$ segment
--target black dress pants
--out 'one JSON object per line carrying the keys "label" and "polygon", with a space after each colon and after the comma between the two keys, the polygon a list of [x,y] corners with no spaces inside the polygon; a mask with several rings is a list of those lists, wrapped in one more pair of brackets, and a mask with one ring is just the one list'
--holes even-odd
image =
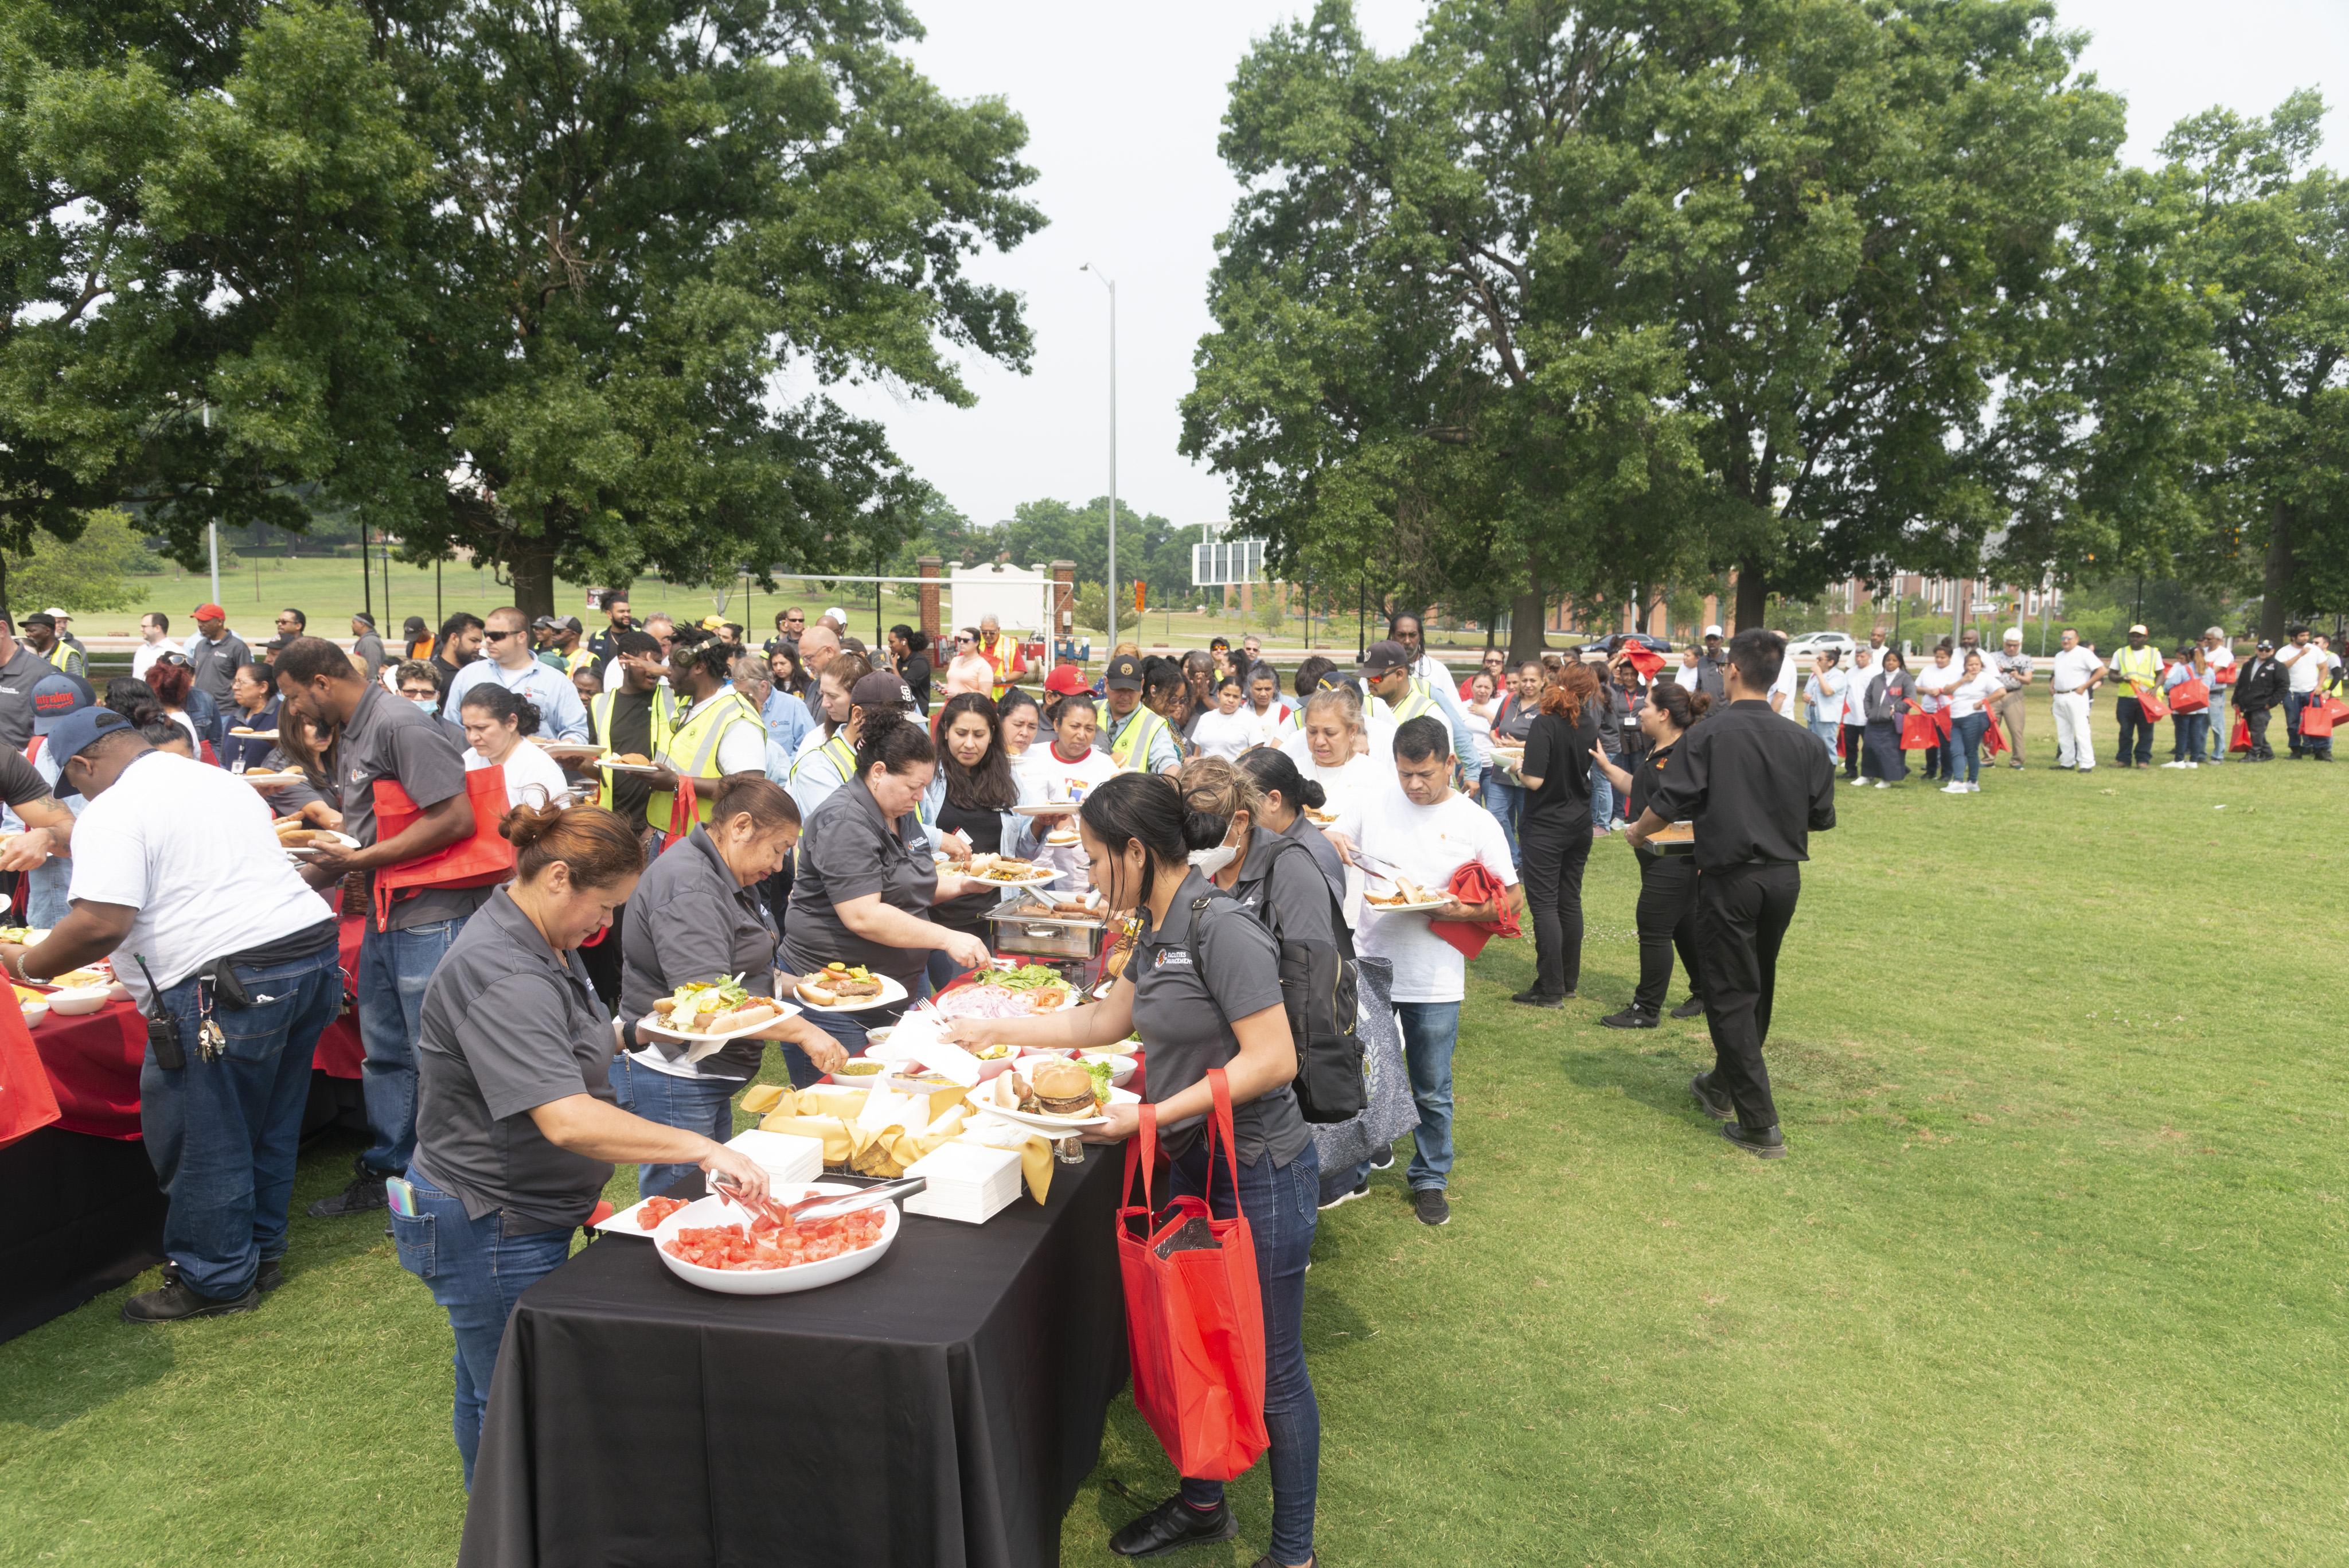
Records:
{"label": "black dress pants", "polygon": [[1801,887],[1799,865],[1785,862],[1745,864],[1703,872],[1697,880],[1697,932],[1702,951],[1707,1024],[1716,1053],[1713,1084],[1732,1099],[1742,1127],[1756,1131],[1778,1123],[1763,1054],[1771,1020],[1776,959],[1785,932],[1794,918]]}
{"label": "black dress pants", "polygon": [[1581,888],[1593,838],[1588,801],[1570,795],[1566,798],[1578,803],[1575,810],[1547,813],[1520,824],[1520,872],[1533,919],[1537,953],[1536,990],[1546,998],[1561,998],[1578,990],[1584,930]]}
{"label": "black dress pants", "polygon": [[1641,885],[1635,913],[1640,959],[1640,979],[1633,1001],[1634,1008],[1654,1015],[1661,1012],[1668,990],[1676,949],[1686,974],[1692,997],[1704,994],[1697,966],[1694,910],[1698,877],[1692,857],[1641,853]]}

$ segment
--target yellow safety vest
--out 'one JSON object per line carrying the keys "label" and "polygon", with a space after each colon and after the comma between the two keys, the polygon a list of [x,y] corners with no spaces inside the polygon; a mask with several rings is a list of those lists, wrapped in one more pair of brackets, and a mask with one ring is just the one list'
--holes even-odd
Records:
{"label": "yellow safety vest", "polygon": [[1410,680],[1410,691],[1402,703],[1394,705],[1392,710],[1397,723],[1437,711],[1438,706],[1428,685],[1421,679],[1414,677]]}
{"label": "yellow safety vest", "polygon": [[2143,649],[2123,648],[2117,651],[2112,662],[2115,672],[2122,680],[2150,689],[2158,689],[2160,682],[2162,662],[2160,654],[2149,640]]}
{"label": "yellow safety vest", "polygon": [[1145,704],[1137,707],[1111,747],[1111,756],[1119,768],[1125,771],[1146,771],[1155,736],[1166,728],[1165,721]]}
{"label": "yellow safety vest", "polygon": [[[709,700],[676,722],[665,743],[658,749],[657,759],[681,777],[691,777],[698,785],[715,781],[715,756],[728,730],[745,723],[758,732],[763,747],[766,733],[763,722],[740,693],[730,688]],[[647,804],[647,823],[657,830],[667,832],[675,808],[675,792],[656,788]],[[696,823],[707,825],[711,805],[706,796],[697,796]]]}
{"label": "yellow safety vest", "polygon": [[[673,694],[667,686],[655,687],[650,710],[650,755],[657,759],[669,745],[675,720]],[[594,700],[591,709],[595,738],[608,754],[613,749],[611,722],[618,690],[601,692]],[[603,784],[598,803],[606,809],[614,809],[614,774],[608,766],[598,769]]]}

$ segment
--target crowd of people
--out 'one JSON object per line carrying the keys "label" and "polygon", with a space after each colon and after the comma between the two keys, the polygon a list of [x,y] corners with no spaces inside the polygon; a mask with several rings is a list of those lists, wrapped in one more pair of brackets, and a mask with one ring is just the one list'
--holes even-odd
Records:
{"label": "crowd of people", "polygon": [[[1512,1002],[1555,1010],[1582,989],[1583,881],[1594,844],[1619,833],[1638,856],[1638,982],[1608,1027],[1704,1018],[1715,1059],[1691,1091],[1734,1146],[1764,1158],[1785,1153],[1764,1062],[1778,948],[1794,913],[1809,833],[1834,826],[1834,777],[1893,788],[1914,750],[1947,792],[1977,793],[1990,749],[2023,766],[2029,702],[2045,681],[2061,769],[2093,770],[2086,712],[2100,688],[2117,693],[2120,766],[2149,766],[2155,723],[2170,720],[2175,768],[2217,763],[2232,749],[2261,761],[2280,707],[2292,755],[2327,760],[2342,661],[2303,628],[2238,664],[2218,630],[2165,659],[2138,626],[2109,660],[2067,632],[2051,658],[1945,640],[1913,670],[1879,630],[1854,651],[1794,655],[1775,634],[1712,628],[1675,658],[1631,639],[1512,666],[1494,649],[1463,680],[1428,653],[1418,617],[1400,613],[1351,667],[1315,654],[1284,675],[1251,636],[1168,657],[1119,646],[1096,679],[982,618],[940,649],[904,624],[868,648],[839,611],[782,610],[761,648],[735,622],[645,618],[611,593],[599,628],[509,607],[408,625],[390,649],[359,613],[347,650],[288,608],[257,653],[207,604],[184,644],[150,614],[129,675],[98,693],[57,611],[0,628],[0,793],[24,832],[0,847],[0,871],[25,871],[39,944],[0,950],[12,975],[38,980],[108,956],[150,1021],[141,1114],[170,1206],[167,1280],[124,1307],[140,1323],[250,1311],[279,1282],[306,1064],[336,1006],[337,914],[362,921],[354,982],[368,1137],[345,1189],[310,1207],[322,1219],[389,1213],[401,1260],[447,1311],[455,1344],[454,1433],[469,1480],[503,1324],[521,1290],[560,1263],[617,1161],[649,1197],[698,1171],[755,1196],[766,1178],[726,1142],[770,1043],[797,1085],[833,1071],[896,1012],[806,1009],[698,1060],[642,1021],[678,985],[735,974],[754,996],[832,961],[861,965],[920,999],[988,960],[996,888],[968,872],[980,854],[1042,860],[1130,915],[1133,956],[1104,999],[1040,1020],[960,1020],[966,1044],[1105,1044],[1139,1033],[1178,1187],[1251,1220],[1264,1298],[1276,1564],[1309,1563],[1320,1427],[1301,1340],[1303,1282],[1319,1212],[1364,1197],[1390,1144],[1323,1160],[1332,1132],[1370,1113],[1310,1076],[1318,1052],[1390,1038],[1413,1145],[1402,1184],[1420,1222],[1452,1220],[1453,1064],[1470,959],[1530,927],[1534,976]],[[1134,1555],[1235,1533],[1220,1485],[1193,1480],[1112,1542]],[[1219,1081],[1234,1101],[1240,1182],[1210,1186],[1196,1125]],[[273,815],[335,830],[297,868],[279,850]],[[1103,1142],[1133,1132],[1133,1110],[1112,1106]]]}

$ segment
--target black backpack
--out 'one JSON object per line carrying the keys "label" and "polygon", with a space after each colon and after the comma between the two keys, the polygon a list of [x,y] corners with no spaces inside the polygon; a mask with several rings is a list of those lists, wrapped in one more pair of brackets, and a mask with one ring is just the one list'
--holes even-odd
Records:
{"label": "black backpack", "polygon": [[[1350,933],[1319,867],[1302,844],[1284,837],[1277,840],[1271,864],[1291,850],[1306,854],[1315,884],[1330,898],[1333,944],[1290,941],[1270,922],[1268,893],[1262,922],[1275,938],[1284,1006],[1297,1051],[1297,1072],[1291,1086],[1307,1123],[1330,1124],[1349,1120],[1367,1107],[1366,1053],[1359,1033],[1357,965]],[[1193,900],[1193,919],[1187,941],[1195,971],[1205,974],[1198,945],[1199,916],[1213,897],[1231,897],[1218,888],[1216,895]]]}

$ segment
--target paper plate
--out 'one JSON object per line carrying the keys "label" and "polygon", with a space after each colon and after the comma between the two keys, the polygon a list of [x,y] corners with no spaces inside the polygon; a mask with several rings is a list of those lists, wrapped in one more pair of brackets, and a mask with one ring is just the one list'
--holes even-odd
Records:
{"label": "paper plate", "polygon": [[1451,900],[1444,899],[1405,904],[1389,904],[1374,903],[1366,898],[1363,907],[1366,911],[1385,914],[1402,914],[1426,912],[1442,909]]}
{"label": "paper plate", "polygon": [[[1078,1118],[1058,1117],[999,1106],[975,1096],[968,1102],[972,1112],[988,1115],[1028,1129],[1056,1136],[1062,1136],[1108,1125],[1107,1116]],[[1140,1104],[1140,1096],[1128,1090],[1112,1085],[1111,1104]]]}
{"label": "paper plate", "polygon": [[242,779],[256,789],[266,790],[287,787],[306,782],[300,773],[285,773],[256,774],[249,772],[233,775]]}
{"label": "paper plate", "polygon": [[826,1004],[813,1002],[799,992],[799,977],[793,977],[791,1000],[805,1009],[834,1012],[852,1012],[885,1007],[907,1002],[910,993],[903,983],[887,975],[874,976],[882,988],[875,997]]}
{"label": "paper plate", "polygon": [[[363,846],[354,836],[335,830],[311,829],[311,832],[324,834],[337,846],[347,850],[356,850]],[[305,861],[317,846],[281,846],[285,855],[297,862]]]}
{"label": "paper plate", "polygon": [[[653,1015],[647,1014],[638,1022],[644,1032],[667,1039],[684,1042],[707,1050],[698,1049],[688,1054],[688,1061],[697,1061],[726,1044],[765,1030],[780,1020],[772,1017],[721,1033],[697,1033],[672,1029],[655,1022]],[[780,1018],[798,1016],[803,1010],[800,1004],[782,999],[767,999],[775,1001],[783,1010]]]}
{"label": "paper plate", "polygon": [[264,740],[274,741],[280,738],[280,733],[277,730],[259,731],[238,729],[232,729],[227,732],[228,738],[235,740]]}
{"label": "paper plate", "polygon": [[1066,874],[1056,869],[1041,868],[1025,876],[1007,878],[981,873],[965,873],[982,884],[998,888],[1013,888],[1040,886],[1060,880]]}
{"label": "paper plate", "polygon": [[653,764],[626,763],[605,760],[600,753],[595,760],[597,766],[608,769],[616,773],[644,776],[657,776],[668,770]]}
{"label": "paper plate", "polygon": [[1073,815],[1081,811],[1081,802],[1048,802],[1015,805],[1012,809],[1014,814],[1030,817],[1054,816]]}

